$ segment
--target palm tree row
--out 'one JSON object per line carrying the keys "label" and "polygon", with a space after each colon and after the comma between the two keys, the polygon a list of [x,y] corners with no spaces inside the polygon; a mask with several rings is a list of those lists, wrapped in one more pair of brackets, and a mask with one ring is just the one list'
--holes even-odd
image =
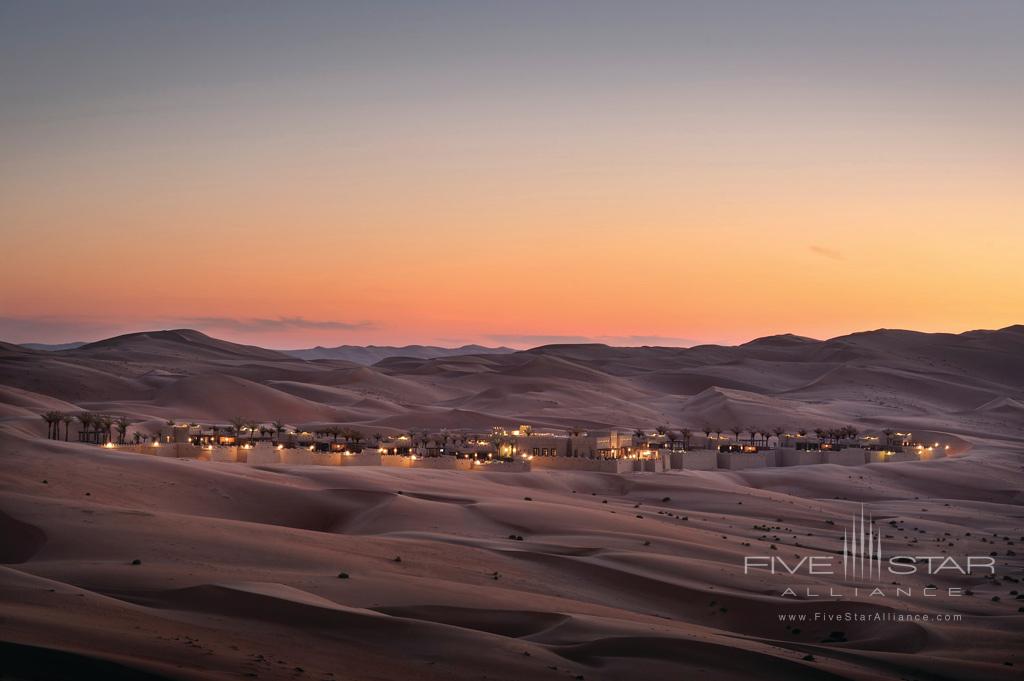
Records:
{"label": "palm tree row", "polygon": [[[705,424],[697,432],[703,433],[709,442],[714,434],[719,441],[724,433],[730,434],[736,443],[746,442],[753,446],[768,447],[773,437],[780,447],[784,440],[796,436],[802,438],[809,434],[805,428],[799,428],[791,434],[788,428],[781,425],[769,428],[735,425],[725,429],[713,424]],[[857,438],[859,431],[850,425],[834,428],[818,428],[813,431],[821,442],[837,443],[843,440],[851,440]],[[654,429],[655,435],[665,438],[671,443],[682,441],[684,449],[688,449],[693,432],[690,428],[681,428],[674,430],[661,424]],[[649,433],[640,427],[633,431],[634,438],[641,439],[649,437]],[[582,434],[582,429],[573,428],[568,431],[570,436]],[[895,431],[885,430],[886,436],[890,439]]]}
{"label": "palm tree row", "polygon": [[118,442],[123,445],[130,421],[123,416],[116,419],[107,415],[82,412],[75,414],[58,411],[47,411],[39,416],[48,424],[48,439],[60,439],[60,425],[64,425],[64,441],[69,440],[70,424],[77,420],[80,424],[80,431],[98,433],[98,438],[106,442],[111,441],[111,431],[116,426],[119,436]]}

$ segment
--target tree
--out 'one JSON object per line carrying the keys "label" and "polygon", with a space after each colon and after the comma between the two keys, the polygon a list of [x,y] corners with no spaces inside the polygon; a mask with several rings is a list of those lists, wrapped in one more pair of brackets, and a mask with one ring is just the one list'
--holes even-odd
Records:
{"label": "tree", "polygon": [[62,413],[61,418],[65,428],[64,440],[68,442],[70,425],[74,420],[74,416],[68,413]]}
{"label": "tree", "polygon": [[55,439],[54,434],[54,427],[57,412],[53,411],[48,411],[40,414],[41,419],[46,422],[48,429],[47,439]]}
{"label": "tree", "polygon": [[[675,450],[674,444],[680,440],[679,434],[672,430],[669,430],[666,434],[666,438],[669,445],[669,450]],[[685,450],[685,443],[684,448]]]}
{"label": "tree", "polygon": [[247,420],[241,417],[232,417],[229,421],[233,429],[232,434],[237,433],[239,441],[241,437],[241,432],[243,428],[245,428],[247,424]]}
{"label": "tree", "polygon": [[280,440],[281,435],[285,429],[285,424],[279,420],[275,420],[271,425],[275,433],[278,440]]}
{"label": "tree", "polygon": [[643,442],[646,437],[646,433],[640,428],[636,428],[633,433],[634,438],[639,442]]}
{"label": "tree", "polygon": [[683,427],[680,431],[680,435],[682,439],[683,443],[683,448],[686,450],[690,449],[690,442],[693,432],[688,428]]}
{"label": "tree", "polygon": [[125,437],[130,423],[126,416],[121,416],[116,420],[115,425],[118,432],[118,444],[125,444]]}
{"label": "tree", "polygon": [[114,419],[107,415],[103,415],[100,419],[101,428],[104,435],[104,441],[109,442],[112,436],[111,434],[114,423]]}
{"label": "tree", "polygon": [[782,436],[787,430],[781,426],[777,426],[772,429],[772,433],[776,436],[777,440],[777,447],[781,448],[782,444]]}
{"label": "tree", "polygon": [[89,432],[92,428],[95,417],[89,412],[81,412],[74,417],[81,423],[81,432]]}
{"label": "tree", "polygon": [[665,425],[660,425],[656,427],[656,431],[659,436],[663,436],[667,433],[668,429]]}

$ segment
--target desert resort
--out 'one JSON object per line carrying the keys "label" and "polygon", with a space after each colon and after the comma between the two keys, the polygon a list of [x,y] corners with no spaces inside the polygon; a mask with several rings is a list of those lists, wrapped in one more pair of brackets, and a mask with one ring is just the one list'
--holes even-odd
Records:
{"label": "desert resort", "polygon": [[660,426],[652,430],[592,430],[572,427],[560,432],[543,432],[525,424],[513,429],[497,426],[485,433],[456,430],[414,430],[399,434],[367,433],[338,425],[287,425],[279,421],[267,424],[236,418],[225,424],[180,423],[170,419],[159,425],[85,412],[74,414],[50,411],[42,414],[50,439],[81,442],[109,449],[167,457],[258,465],[390,466],[412,468],[524,473],[536,470],[563,470],[614,473],[658,473],[674,470],[736,470],[828,464],[847,466],[929,460],[947,456],[951,451],[950,443],[914,441],[912,433],[892,429],[863,433],[852,427],[790,431],[781,427],[769,429],[705,426],[698,430]]}

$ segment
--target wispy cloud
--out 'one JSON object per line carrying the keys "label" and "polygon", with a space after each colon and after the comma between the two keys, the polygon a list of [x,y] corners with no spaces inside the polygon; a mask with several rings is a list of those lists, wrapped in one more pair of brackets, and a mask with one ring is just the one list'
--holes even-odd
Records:
{"label": "wispy cloud", "polygon": [[636,335],[626,336],[596,336],[509,334],[491,334],[486,337],[495,342],[517,346],[535,347],[540,345],[559,344],[598,343],[616,346],[639,346],[644,345],[678,347],[688,347],[699,343],[695,340],[677,337]]}
{"label": "wispy cloud", "polygon": [[843,255],[840,251],[813,244],[809,246],[809,250],[816,255],[834,260],[841,261],[845,259]]}
{"label": "wispy cloud", "polygon": [[236,331],[263,332],[296,329],[339,330],[362,330],[375,328],[375,324],[367,321],[354,322],[333,320],[312,320],[300,317],[254,318],[208,317],[197,317],[173,320],[179,326],[222,329],[228,329]]}
{"label": "wispy cloud", "polygon": [[357,331],[377,328],[375,322],[365,321],[313,320],[300,317],[254,318],[215,317],[165,317],[113,322],[86,317],[50,316],[0,316],[0,339],[14,343],[91,341],[132,332],[179,328],[193,328],[213,334],[220,332],[229,332],[237,334],[270,334],[294,330],[321,331]]}

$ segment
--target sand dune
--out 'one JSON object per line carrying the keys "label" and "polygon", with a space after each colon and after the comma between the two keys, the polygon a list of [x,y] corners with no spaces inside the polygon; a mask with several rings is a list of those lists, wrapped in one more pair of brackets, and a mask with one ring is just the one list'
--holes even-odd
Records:
{"label": "sand dune", "polygon": [[[1022,562],[1024,399],[1022,328],[956,335],[877,331],[824,341],[789,336],[764,338],[738,347],[646,348],[559,345],[510,354],[386,359],[368,368],[337,360],[309,361],[183,332],[134,334],[80,349],[45,353],[0,346],[0,655],[13,678],[224,679],[243,677],[270,679],[677,679],[1011,679],[1020,677]],[[864,429],[900,426],[951,445],[950,457],[928,462],[626,475],[565,471],[518,474],[376,467],[253,466],[148,456],[47,439],[38,411],[94,408],[159,427],[167,417],[223,421],[232,416],[297,423],[335,423],[387,430],[489,427],[496,424],[635,426],[828,426],[849,423]],[[899,578],[903,587],[970,588],[972,596],[911,600],[781,596],[778,578],[764,571],[744,574],[742,556],[768,554],[790,559],[839,551],[844,521],[865,502],[878,520],[888,550],[993,556],[999,576],[913,575]],[[845,612],[962,615],[963,622],[833,622],[812,620],[815,612],[838,617]],[[800,586],[822,590],[849,586],[835,577],[803,576]],[[779,620],[779,614],[812,617],[796,625]]]}

